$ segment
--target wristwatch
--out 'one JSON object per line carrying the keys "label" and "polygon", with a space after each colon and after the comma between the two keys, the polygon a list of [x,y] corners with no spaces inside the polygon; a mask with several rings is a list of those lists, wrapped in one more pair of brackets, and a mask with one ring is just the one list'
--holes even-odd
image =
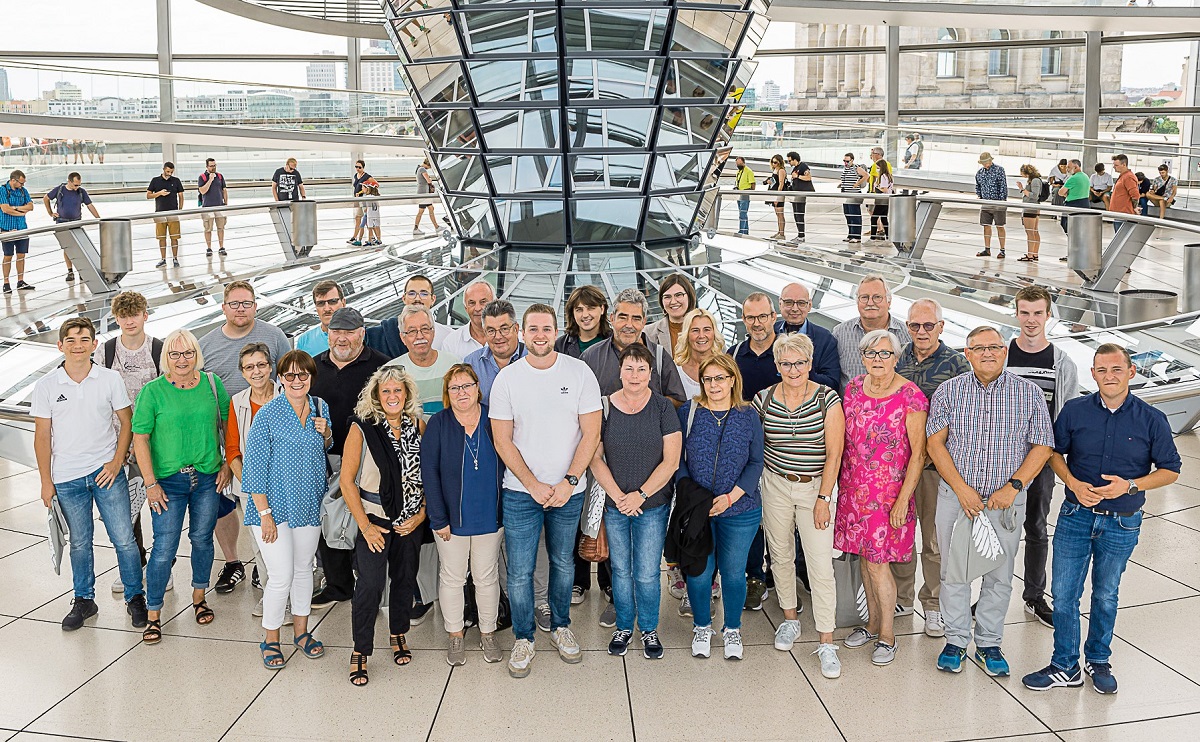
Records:
{"label": "wristwatch", "polygon": [[1014,477],[1008,480],[1008,484],[1010,484],[1015,490],[1019,492],[1024,489],[1024,483],[1020,480]]}
{"label": "wristwatch", "polygon": [[1129,485],[1127,493],[1130,495],[1135,495],[1141,490],[1133,479],[1129,479]]}
{"label": "wristwatch", "polygon": [[818,494],[817,499],[830,503],[831,501],[831,495]]}
{"label": "wristwatch", "polygon": [[579,478],[573,475],[567,474],[564,479],[572,486],[576,486],[579,482]]}
{"label": "wristwatch", "polygon": [[637,492],[643,499],[644,500],[648,499],[649,495],[647,495],[640,487],[637,491]]}

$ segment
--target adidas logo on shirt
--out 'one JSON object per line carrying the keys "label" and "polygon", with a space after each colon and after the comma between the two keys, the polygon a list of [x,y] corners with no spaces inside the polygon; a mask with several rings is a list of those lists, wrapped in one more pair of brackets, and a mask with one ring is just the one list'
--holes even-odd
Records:
{"label": "adidas logo on shirt", "polygon": [[60,394],[57,399],[56,402],[64,402],[68,400],[64,394]]}
{"label": "adidas logo on shirt", "polygon": [[564,386],[560,388],[560,393],[566,395],[564,394],[569,394],[569,388]]}

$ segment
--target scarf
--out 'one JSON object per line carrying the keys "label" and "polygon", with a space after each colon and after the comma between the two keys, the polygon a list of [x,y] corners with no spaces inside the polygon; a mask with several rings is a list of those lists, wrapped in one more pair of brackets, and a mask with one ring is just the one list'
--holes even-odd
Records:
{"label": "scarf", "polygon": [[415,515],[421,508],[424,502],[423,482],[420,465],[420,438],[416,421],[405,415],[402,420],[399,440],[393,436],[387,423],[372,424],[356,417],[352,420],[358,424],[363,433],[365,443],[380,473],[380,501],[387,516],[395,522],[401,522]]}

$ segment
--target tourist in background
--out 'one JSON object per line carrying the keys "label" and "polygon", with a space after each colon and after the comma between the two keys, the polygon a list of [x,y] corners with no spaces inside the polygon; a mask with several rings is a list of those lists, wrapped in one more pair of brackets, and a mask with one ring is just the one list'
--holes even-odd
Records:
{"label": "tourist in background", "polygon": [[[1022,212],[1022,222],[1027,238],[1027,250],[1024,256],[1018,258],[1018,262],[1037,262],[1040,248],[1039,217],[1039,211],[1031,206],[1025,206]],[[1020,174],[1026,179],[1022,181],[1018,180],[1016,185],[1021,194],[1023,204],[1035,205],[1040,202],[1044,180],[1034,165],[1030,164],[1021,165]]]}

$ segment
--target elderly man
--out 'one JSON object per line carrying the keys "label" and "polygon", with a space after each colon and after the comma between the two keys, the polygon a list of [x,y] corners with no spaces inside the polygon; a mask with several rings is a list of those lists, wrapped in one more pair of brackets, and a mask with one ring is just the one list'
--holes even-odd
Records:
{"label": "elderly man", "polygon": [[[1036,385],[1004,369],[1008,351],[998,330],[982,325],[968,334],[966,351],[973,372],[943,382],[934,395],[927,424],[928,451],[944,482],[939,490],[936,514],[938,544],[943,557],[940,603],[947,642],[936,663],[940,670],[958,673],[971,639],[971,561],[988,560],[975,613],[975,660],[989,676],[1008,676],[1009,668],[1000,647],[1010,598],[1015,557],[1020,544],[1028,484],[1049,458],[1055,438],[1044,397]],[[962,543],[964,535],[966,550],[960,555],[951,553],[951,542]],[[978,553],[976,543],[993,544],[999,545],[999,554],[985,548]],[[952,539],[955,530],[969,528],[973,531]],[[977,529],[986,538],[971,539]],[[976,518],[986,518],[989,523],[975,524]]]}
{"label": "elderly man", "polygon": [[463,292],[463,306],[469,318],[468,324],[448,333],[440,349],[444,349],[455,356],[466,359],[474,352],[483,348],[487,340],[483,326],[483,309],[495,299],[494,288],[483,279],[475,279]]}
{"label": "elderly man", "polygon": [[[990,152],[983,152],[977,161],[981,166],[975,176],[975,192],[979,199],[990,201],[1006,201],[1008,197],[1008,186],[1004,169],[995,163]],[[1002,207],[981,207],[979,220],[983,230],[984,249],[977,254],[977,258],[991,256],[991,246],[992,224],[996,227],[999,244],[999,250],[996,257],[1001,259],[1005,257],[1006,234],[1005,229],[1007,210]]]}
{"label": "elderly man", "polygon": [[[895,371],[919,386],[927,398],[931,400],[941,383],[972,370],[964,355],[944,344],[940,339],[944,326],[941,305],[934,299],[921,299],[911,304],[906,325],[913,339],[904,347]],[[939,605],[941,559],[935,526],[938,491],[943,481],[931,463],[925,467],[914,494],[917,516],[921,531],[920,559],[924,580],[919,596],[925,615],[925,634],[935,638],[944,636],[944,625]],[[913,611],[917,557],[915,541],[912,561],[892,563],[892,570],[897,586],[896,616],[910,615]]]}
{"label": "elderly man", "polygon": [[1055,447],[1050,462],[1055,473],[1064,481],[1066,499],[1055,527],[1053,569],[1054,624],[1055,642],[1050,665],[1023,678],[1023,685],[1033,690],[1083,685],[1079,664],[1080,622],[1078,608],[1089,566],[1091,570],[1091,601],[1084,667],[1098,693],[1116,694],[1118,685],[1111,671],[1111,641],[1117,615],[1119,582],[1139,537],[1146,491],[1176,482],[1182,465],[1166,415],[1129,392],[1129,383],[1137,372],[1126,349],[1116,344],[1102,344],[1095,352],[1091,373],[1098,386],[1098,392],[1066,402],[1055,423]]}
{"label": "elderly man", "polygon": [[837,341],[830,331],[808,320],[808,315],[812,308],[811,296],[808,288],[798,283],[790,283],[785,286],[780,295],[780,312],[781,318],[774,326],[774,334],[803,333],[812,340],[814,348],[812,364],[809,376],[811,380],[837,390],[841,389],[841,368]]}
{"label": "elderly man", "polygon": [[902,344],[911,342],[911,337],[904,324],[890,313],[892,295],[884,277],[873,273],[861,279],[857,292],[857,306],[859,317],[846,320],[835,327],[832,333],[837,342],[841,374],[840,383],[836,388],[840,395],[851,380],[867,372],[858,349],[860,342],[868,331],[887,329],[897,336]]}
{"label": "elderly man", "polygon": [[679,406],[686,400],[686,394],[676,366],[672,360],[670,351],[650,341],[644,333],[649,308],[648,301],[643,293],[636,289],[629,288],[619,292],[609,317],[613,335],[588,348],[581,357],[596,375],[602,395],[610,395],[621,388],[619,354],[630,345],[641,341],[655,357],[655,364],[651,371],[650,388],[655,389]]}
{"label": "elderly man", "polygon": [[344,295],[340,286],[336,281],[326,280],[317,283],[311,290],[319,325],[311,328],[296,338],[295,345],[297,350],[302,350],[314,357],[329,349],[328,333],[330,322],[334,313],[346,305]]}
{"label": "elderly man", "polygon": [[418,401],[422,409],[422,414],[427,418],[443,409],[443,378],[450,368],[463,361],[445,351],[437,351],[433,346],[436,325],[431,310],[420,304],[410,304],[404,308],[400,316],[401,333],[409,352],[389,362],[385,365],[399,365],[405,368],[417,383]]}
{"label": "elderly man", "polygon": [[[409,348],[405,343],[399,316],[385,319],[377,326],[368,329],[366,333],[366,344],[391,358],[398,358],[408,352]],[[422,274],[416,274],[406,279],[402,293],[403,307],[418,306],[431,310],[437,301],[435,289],[432,280]],[[436,350],[441,350],[444,343],[453,331],[452,327],[440,324],[435,321],[433,325],[436,333],[431,346]],[[464,357],[456,354],[451,354],[458,358]]]}
{"label": "elderly man", "polygon": [[465,362],[472,366],[478,376],[481,399],[484,403],[488,403],[493,382],[503,368],[526,355],[527,349],[520,340],[519,327],[514,306],[509,301],[500,299],[490,302],[481,312],[482,322],[488,345],[473,352],[465,358]]}

